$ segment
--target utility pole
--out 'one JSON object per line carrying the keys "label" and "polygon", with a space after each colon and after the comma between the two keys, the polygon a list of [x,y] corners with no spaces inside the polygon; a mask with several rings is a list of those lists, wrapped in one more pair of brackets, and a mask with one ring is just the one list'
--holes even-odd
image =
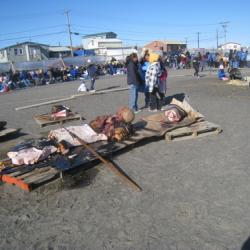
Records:
{"label": "utility pole", "polygon": [[67,10],[63,13],[66,15],[67,19],[68,32],[70,44],[71,54],[72,58],[73,56],[73,51],[72,40],[72,36],[71,36],[72,34],[71,30],[71,26],[70,22],[69,13],[71,11]]}
{"label": "utility pole", "polygon": [[217,48],[218,50],[219,44],[219,33],[217,29],[216,32],[216,38]]}
{"label": "utility pole", "polygon": [[227,25],[231,22],[227,21],[224,21],[226,22],[220,22],[220,24],[221,24],[224,31],[224,41],[226,44],[227,40]]}
{"label": "utility pole", "polygon": [[187,49],[188,42],[188,38],[185,38],[186,47]]}
{"label": "utility pole", "polygon": [[200,32],[197,32],[197,38],[198,48],[200,48]]}

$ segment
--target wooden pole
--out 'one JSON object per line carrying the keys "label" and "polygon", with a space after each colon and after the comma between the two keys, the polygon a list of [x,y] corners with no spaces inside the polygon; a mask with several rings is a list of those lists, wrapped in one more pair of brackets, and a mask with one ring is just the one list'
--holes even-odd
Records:
{"label": "wooden pole", "polygon": [[137,191],[141,191],[143,189],[134,181],[123,171],[117,168],[113,163],[109,161],[104,158],[89,145],[75,134],[70,131],[64,127],[63,127],[72,137],[78,140],[78,142],[82,144],[82,146],[83,146],[105,165],[109,170],[117,176],[128,185],[132,188]]}
{"label": "wooden pole", "polygon": [[84,96],[95,95],[109,93],[123,91],[128,90],[128,87],[123,87],[125,88],[117,88],[113,89],[101,90],[91,93],[89,92],[81,94],[76,94],[69,97],[57,99],[51,100],[44,102],[28,105],[27,106],[17,107],[15,109],[16,111],[23,110],[27,109],[41,106],[46,105],[52,104],[56,103],[70,100],[74,99],[78,97]]}

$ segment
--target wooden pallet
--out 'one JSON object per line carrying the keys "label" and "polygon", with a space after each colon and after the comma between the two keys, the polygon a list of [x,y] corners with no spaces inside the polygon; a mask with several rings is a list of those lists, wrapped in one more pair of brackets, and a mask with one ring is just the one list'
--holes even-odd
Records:
{"label": "wooden pallet", "polygon": [[[35,164],[35,165],[11,167],[4,169],[0,174],[0,178],[3,182],[15,185],[20,188],[26,191],[31,191],[36,188],[58,179],[71,171],[85,170],[95,166],[99,161],[85,149],[80,146],[75,148],[71,151],[71,155],[76,155],[72,159],[65,156],[56,155],[45,162]],[[145,145],[138,142],[143,142],[147,143],[153,140],[160,140],[165,137],[167,141],[175,141],[187,139],[196,138],[213,134],[217,134],[221,132],[220,126],[203,120],[201,121],[194,121],[187,118],[178,124],[170,124],[166,127],[162,127],[158,130],[160,124],[154,122],[143,125],[144,121],[135,124],[136,130],[135,134],[128,139],[120,143],[114,142],[101,141],[91,144],[93,148],[103,156],[106,157],[111,157],[116,154],[124,152],[136,146]]]}
{"label": "wooden pallet", "polygon": [[186,127],[178,128],[165,134],[165,140],[168,142],[179,141],[183,140],[192,139],[203,137],[211,135],[215,135],[218,134],[222,132],[222,129],[217,125],[213,123],[206,121],[202,121],[197,123],[196,123]]}
{"label": "wooden pallet", "polygon": [[37,115],[33,116],[33,118],[40,127],[44,127],[49,126],[56,124],[61,124],[75,120],[81,120],[83,119],[82,116],[76,113],[73,113],[67,117],[62,117],[54,119],[50,117],[52,116],[49,114]]}
{"label": "wooden pallet", "polygon": [[47,184],[47,183],[59,178],[61,174],[61,172],[60,171],[54,168],[49,166],[41,168],[37,168],[30,166],[20,166],[18,167],[14,167],[16,168],[9,172],[11,173],[5,173],[1,176],[1,180],[6,183],[14,185],[25,191],[31,191],[36,188],[43,185]]}

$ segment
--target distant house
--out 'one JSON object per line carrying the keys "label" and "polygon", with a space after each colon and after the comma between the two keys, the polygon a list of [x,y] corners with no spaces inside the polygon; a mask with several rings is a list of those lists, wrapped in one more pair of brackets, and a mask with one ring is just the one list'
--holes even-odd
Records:
{"label": "distant house", "polygon": [[144,45],[145,50],[146,49],[149,49],[156,52],[163,53],[163,54],[169,52],[173,52],[181,50],[186,49],[186,46],[187,47],[185,43],[179,41],[161,40],[156,40]]}
{"label": "distant house", "polygon": [[240,50],[241,48],[241,44],[233,42],[230,42],[220,45],[218,49],[223,50]]}
{"label": "distant house", "polygon": [[117,38],[117,34],[113,32],[106,32],[104,33],[98,33],[94,34],[86,35],[82,37],[82,41],[83,49],[88,50],[92,50],[94,51],[96,55],[101,55],[107,57],[107,61],[113,57],[117,59],[118,60],[123,60],[127,57],[126,56],[136,51],[133,47],[123,46],[123,41]]}
{"label": "distant house", "polygon": [[60,58],[67,57],[71,56],[71,49],[69,47],[63,46],[51,46],[48,48],[49,52],[49,57],[52,58]]}
{"label": "distant house", "polygon": [[94,34],[86,35],[82,37],[82,41],[83,49],[89,50],[90,49],[97,49],[111,47],[122,47],[122,41],[119,39],[117,39],[117,34],[113,32],[106,32],[104,33],[98,33]]}
{"label": "distant house", "polygon": [[22,42],[24,43],[19,43],[0,49],[0,63],[9,62],[14,62],[33,61],[37,61],[49,58],[49,54],[48,50],[49,46],[48,45],[32,42]]}

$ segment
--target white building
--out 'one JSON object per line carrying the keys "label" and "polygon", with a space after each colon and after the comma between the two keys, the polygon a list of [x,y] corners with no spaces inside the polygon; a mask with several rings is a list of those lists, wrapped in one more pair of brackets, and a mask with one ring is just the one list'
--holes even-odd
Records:
{"label": "white building", "polygon": [[102,48],[115,47],[115,48],[120,47],[122,47],[122,41],[119,39],[117,39],[117,34],[116,34],[112,32],[107,32],[105,33],[99,33],[87,35],[82,37],[82,41],[83,49],[90,50],[94,50]]}
{"label": "white building", "polygon": [[117,35],[113,32],[107,32],[105,33],[99,33],[87,35],[82,37],[82,41],[83,49],[88,50],[94,50],[97,55],[99,55],[106,56],[107,60],[109,60],[113,57],[118,60],[125,60],[126,57],[130,54],[134,52],[138,52],[132,47],[124,47],[122,41],[123,40],[117,39]]}
{"label": "white building", "polygon": [[241,44],[232,42],[228,42],[228,43],[223,44],[219,46],[219,49],[224,50],[240,50],[241,48]]}

